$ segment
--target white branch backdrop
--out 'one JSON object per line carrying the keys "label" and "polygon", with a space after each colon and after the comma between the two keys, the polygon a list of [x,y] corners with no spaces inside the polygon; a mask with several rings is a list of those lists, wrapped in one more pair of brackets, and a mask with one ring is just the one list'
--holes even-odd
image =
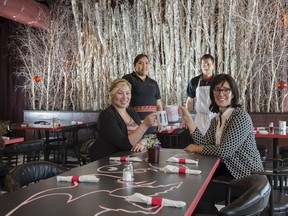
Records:
{"label": "white branch backdrop", "polygon": [[107,106],[108,88],[111,81],[133,71],[133,60],[136,55],[142,53],[149,55],[151,64],[150,76],[157,81],[160,87],[164,104],[183,104],[186,99],[186,88],[189,80],[193,77],[200,74],[200,59],[203,54],[209,53],[216,57],[216,74],[221,73],[231,74],[238,82],[241,93],[241,101],[248,111],[277,112],[287,111],[285,99],[287,95],[288,51],[288,5],[287,0],[256,0],[252,1],[242,0],[137,0],[132,1],[124,0],[100,0],[96,1],[88,0],[61,0],[55,5],[51,5],[51,14],[46,24],[47,30],[37,29],[26,26],[20,26],[14,41],[19,52],[19,59],[23,62],[23,66],[16,73],[27,81],[21,87],[25,92],[29,108],[37,110],[101,110]]}

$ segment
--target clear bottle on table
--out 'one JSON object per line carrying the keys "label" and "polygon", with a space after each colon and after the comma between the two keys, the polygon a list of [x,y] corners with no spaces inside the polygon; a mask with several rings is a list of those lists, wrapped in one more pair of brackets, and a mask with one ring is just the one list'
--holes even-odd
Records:
{"label": "clear bottle on table", "polygon": [[125,165],[123,171],[122,177],[123,181],[127,181],[128,182],[133,181],[131,170],[132,169],[128,166],[130,165]]}

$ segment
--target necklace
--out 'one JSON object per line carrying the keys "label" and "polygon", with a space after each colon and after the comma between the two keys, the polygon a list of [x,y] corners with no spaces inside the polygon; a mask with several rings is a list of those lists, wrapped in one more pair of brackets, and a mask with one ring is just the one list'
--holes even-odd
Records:
{"label": "necklace", "polygon": [[134,127],[136,124],[129,114],[127,113],[119,113],[122,118],[127,126],[130,127]]}
{"label": "necklace", "polygon": [[130,115],[130,118],[128,122],[126,120],[125,122],[127,126],[134,126],[135,124],[135,123],[131,117]]}

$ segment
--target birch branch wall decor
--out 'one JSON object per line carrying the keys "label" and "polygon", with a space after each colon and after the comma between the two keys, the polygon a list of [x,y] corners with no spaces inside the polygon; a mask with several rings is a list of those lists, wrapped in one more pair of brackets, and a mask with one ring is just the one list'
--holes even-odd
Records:
{"label": "birch branch wall decor", "polygon": [[25,90],[30,109],[39,110],[101,110],[107,106],[108,88],[111,81],[133,71],[133,59],[137,54],[145,53],[150,57],[151,65],[150,76],[158,82],[160,87],[164,104],[183,104],[186,100],[186,88],[189,80],[193,77],[200,74],[200,59],[203,54],[209,53],[216,57],[216,73],[229,73],[237,80],[241,93],[242,104],[250,111],[263,112],[273,112],[286,111],[284,100],[287,95],[287,88],[280,91],[275,84],[281,80],[287,83],[288,59],[288,30],[287,26],[288,4],[286,0],[257,0],[253,1],[239,0],[204,0],[175,0],[171,1],[157,0],[136,0],[132,1],[124,0],[96,0],[62,0],[50,6],[51,12],[47,25],[51,27],[47,30],[32,28],[28,26],[19,26],[19,34],[15,36],[19,59],[23,62],[23,66],[15,73],[19,76],[24,77],[26,81],[23,86],[18,86]]}

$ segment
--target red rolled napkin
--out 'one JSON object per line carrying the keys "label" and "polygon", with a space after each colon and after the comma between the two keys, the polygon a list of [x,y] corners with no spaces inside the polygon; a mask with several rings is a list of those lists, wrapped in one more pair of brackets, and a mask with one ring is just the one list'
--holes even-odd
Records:
{"label": "red rolled napkin", "polygon": [[110,157],[109,160],[117,161],[121,161],[126,162],[126,161],[137,162],[141,162],[142,160],[141,158],[137,157],[128,157],[122,156],[124,157]]}
{"label": "red rolled napkin", "polygon": [[199,170],[197,170],[185,168],[180,168],[176,166],[168,165],[166,165],[166,166],[160,169],[160,170],[165,172],[168,173],[172,173],[187,174],[199,174],[202,172]]}
{"label": "red rolled napkin", "polygon": [[138,193],[133,193],[135,194],[126,197],[126,200],[130,202],[133,202],[144,203],[148,205],[157,206],[164,206],[175,207],[180,208],[186,206],[186,203],[182,201],[177,201],[164,198],[156,197],[145,196],[145,195]]}
{"label": "red rolled napkin", "polygon": [[97,182],[99,181],[99,177],[98,179],[95,175],[82,175],[80,176],[57,176],[57,181],[72,182],[84,183],[85,182]]}
{"label": "red rolled napkin", "polygon": [[189,159],[181,158],[174,157],[170,157],[171,158],[167,159],[167,162],[172,162],[186,164],[194,164],[198,165],[198,160]]}

